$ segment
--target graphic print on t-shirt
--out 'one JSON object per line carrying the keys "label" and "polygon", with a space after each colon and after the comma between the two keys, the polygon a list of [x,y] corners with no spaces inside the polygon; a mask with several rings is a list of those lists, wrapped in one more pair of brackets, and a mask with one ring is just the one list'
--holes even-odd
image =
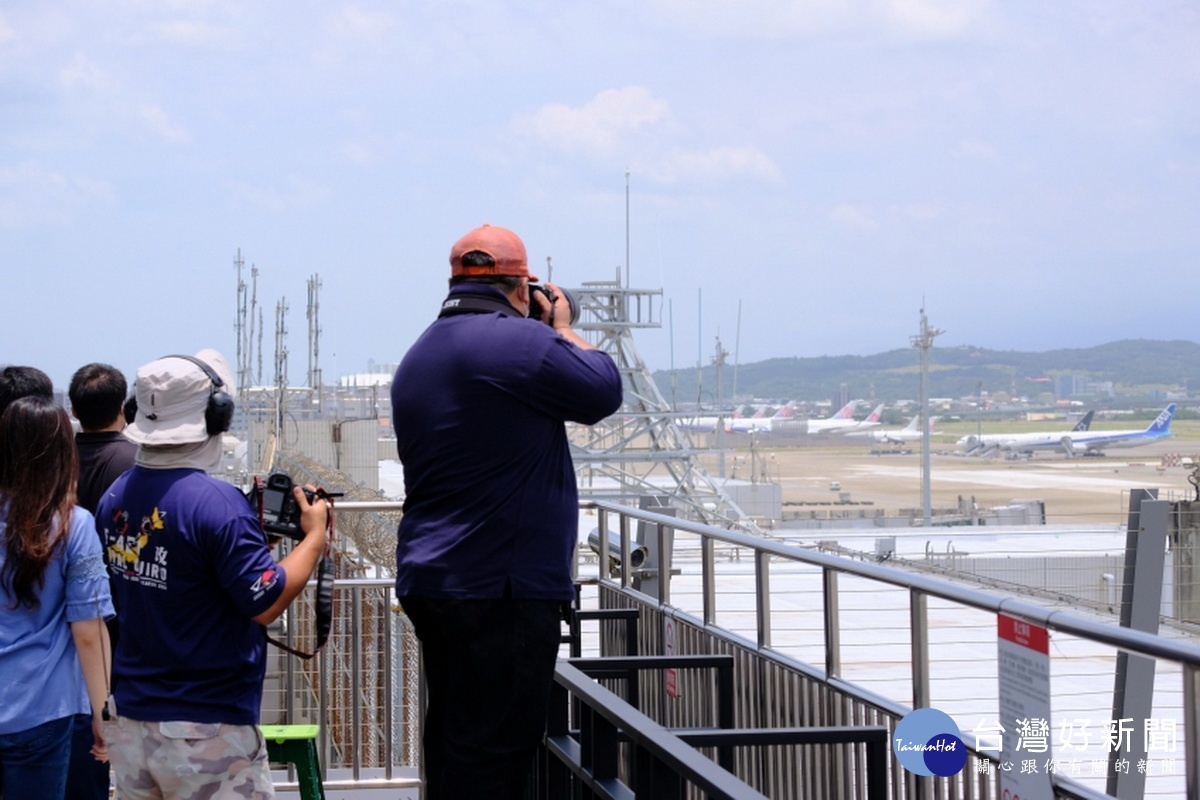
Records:
{"label": "graphic print on t-shirt", "polygon": [[144,585],[162,589],[167,589],[167,549],[161,545],[150,542],[154,531],[164,531],[166,514],[155,507],[151,514],[142,518],[137,530],[130,530],[128,511],[119,509],[113,512],[112,518],[114,528],[108,532],[107,559],[112,572],[126,579]]}

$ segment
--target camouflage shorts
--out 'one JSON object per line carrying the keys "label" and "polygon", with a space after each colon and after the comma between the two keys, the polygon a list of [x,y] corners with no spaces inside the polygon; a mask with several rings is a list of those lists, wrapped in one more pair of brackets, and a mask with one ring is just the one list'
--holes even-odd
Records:
{"label": "camouflage shorts", "polygon": [[108,742],[118,799],[123,800],[207,800],[211,798],[245,798],[255,800],[275,797],[268,767],[266,744],[256,726],[183,722],[143,722],[120,717]]}

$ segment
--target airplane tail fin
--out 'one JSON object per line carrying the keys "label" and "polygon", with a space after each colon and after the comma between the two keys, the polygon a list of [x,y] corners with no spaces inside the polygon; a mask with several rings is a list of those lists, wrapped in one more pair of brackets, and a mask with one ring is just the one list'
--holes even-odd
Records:
{"label": "airplane tail fin", "polygon": [[884,408],[884,404],[880,404],[867,416],[864,422],[873,423],[878,423],[881,418],[882,412]]}
{"label": "airplane tail fin", "polygon": [[794,418],[794,411],[795,401],[789,401],[788,403],[778,409],[773,416],[778,419],[789,419]]}
{"label": "airplane tail fin", "polygon": [[[918,428],[921,414],[917,413],[909,422],[903,430],[908,431],[916,431]],[[932,424],[932,418],[931,420],[931,426]]]}
{"label": "airplane tail fin", "polygon": [[859,400],[852,400],[845,405],[830,418],[837,419],[851,419],[858,404]]}
{"label": "airplane tail fin", "polygon": [[1088,431],[1095,412],[1094,410],[1089,410],[1077,423],[1071,431]]}
{"label": "airplane tail fin", "polygon": [[1176,403],[1171,403],[1162,411],[1150,426],[1146,429],[1148,433],[1161,434],[1168,434],[1170,426],[1176,407]]}

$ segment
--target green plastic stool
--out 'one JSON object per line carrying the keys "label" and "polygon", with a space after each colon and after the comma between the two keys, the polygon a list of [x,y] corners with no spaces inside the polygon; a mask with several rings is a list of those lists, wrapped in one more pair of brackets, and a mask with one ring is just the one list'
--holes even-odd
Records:
{"label": "green plastic stool", "polygon": [[301,800],[324,800],[325,796],[321,780],[316,741],[319,725],[259,725],[267,746],[269,761],[275,763],[289,763],[295,765]]}

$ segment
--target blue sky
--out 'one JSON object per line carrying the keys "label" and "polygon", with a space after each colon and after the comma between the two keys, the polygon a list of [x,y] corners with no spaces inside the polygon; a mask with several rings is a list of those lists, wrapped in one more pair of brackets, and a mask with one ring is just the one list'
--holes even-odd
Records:
{"label": "blue sky", "polygon": [[554,280],[565,285],[615,278],[626,266],[626,172],[629,186],[629,272],[636,287],[664,290],[663,329],[638,333],[637,349],[654,370],[711,359],[716,335],[743,363],[784,356],[867,354],[908,346],[923,303],[943,345],[1025,350],[1089,346],[1121,338],[1196,339],[1200,190],[1200,12],[1195,2],[907,0],[640,0],[636,2],[299,2],[11,0],[0,6],[0,254],[5,286],[1,362],[40,365],[61,387],[81,363],[107,360],[126,371],[166,353],[215,347],[235,361],[236,252],[258,269],[258,299],[266,323],[264,379],[272,382],[275,308],[286,298],[290,382],[302,383],[307,369],[306,280],[320,275],[321,365],[327,378],[397,360],[434,315],[444,290],[450,244],[483,221],[508,226],[523,236],[535,266],[552,258]]}

